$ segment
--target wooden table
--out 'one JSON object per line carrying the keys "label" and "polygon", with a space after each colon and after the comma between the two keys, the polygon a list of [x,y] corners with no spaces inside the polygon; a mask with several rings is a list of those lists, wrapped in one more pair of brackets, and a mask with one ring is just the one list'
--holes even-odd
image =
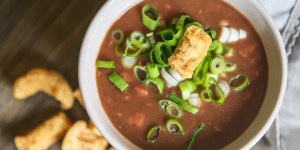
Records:
{"label": "wooden table", "polygon": [[[106,0],[11,0],[0,0],[0,150],[12,150],[16,149],[13,138],[17,135],[25,133],[28,130],[33,128],[60,110],[58,102],[53,98],[41,92],[24,100],[15,100],[12,94],[12,86],[16,78],[24,74],[33,68],[39,67],[56,70],[62,73],[74,90],[78,87],[78,60],[81,44],[85,33],[93,17]],[[76,100],[74,106],[65,112],[74,122],[79,119],[88,120],[88,116],[86,112]],[[49,148],[55,150],[60,149],[61,141]]]}

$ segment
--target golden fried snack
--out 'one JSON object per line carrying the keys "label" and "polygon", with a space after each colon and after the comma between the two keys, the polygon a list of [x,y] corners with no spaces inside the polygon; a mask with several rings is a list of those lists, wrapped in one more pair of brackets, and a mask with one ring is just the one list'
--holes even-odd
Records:
{"label": "golden fried snack", "polygon": [[82,97],[81,93],[79,88],[77,88],[73,93],[73,95],[78,101],[82,106],[84,109],[85,107]]}
{"label": "golden fried snack", "polygon": [[50,70],[41,69],[37,68],[38,69],[33,69],[26,74],[18,78],[15,82],[12,89],[14,97],[17,99],[24,99],[37,93],[37,92],[42,91],[56,98],[60,103],[60,107],[64,110],[69,109],[72,107],[74,100],[72,93],[72,90],[68,83],[62,75],[56,71]]}
{"label": "golden fried snack", "polygon": [[99,136],[103,136],[102,135],[95,126],[91,120],[89,120],[89,127],[93,132],[95,134]]}
{"label": "golden fried snack", "polygon": [[117,150],[115,149],[117,148],[111,147],[107,150]]}
{"label": "golden fried snack", "polygon": [[19,150],[39,150],[46,149],[49,147],[54,143],[60,140],[71,126],[72,126],[72,122],[70,120],[63,112],[59,112],[32,130],[23,135],[16,136],[14,139],[16,146]]}
{"label": "golden fried snack", "polygon": [[87,127],[87,123],[85,121],[79,120],[67,131],[66,135],[63,140],[62,145],[62,150],[104,150],[107,148],[108,144],[108,142],[102,137],[95,135],[92,130]]}
{"label": "golden fried snack", "polygon": [[212,41],[212,40],[208,34],[204,31],[198,27],[197,27],[193,25],[189,27],[188,27],[184,34],[180,39],[174,53],[173,54],[168,60],[168,61],[172,67],[173,68],[180,74],[182,78],[192,78],[193,71],[194,71],[201,61],[207,54],[208,49]]}

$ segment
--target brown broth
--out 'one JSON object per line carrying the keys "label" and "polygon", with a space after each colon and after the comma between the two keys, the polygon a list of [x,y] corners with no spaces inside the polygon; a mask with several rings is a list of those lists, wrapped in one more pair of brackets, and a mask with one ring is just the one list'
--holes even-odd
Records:
{"label": "brown broth", "polygon": [[[240,13],[230,5],[223,1],[215,0],[154,0],[144,0],[133,7],[125,13],[112,25],[102,43],[97,60],[114,61],[116,68],[112,69],[97,69],[96,74],[96,81],[98,86],[98,90],[102,106],[110,120],[117,130],[126,138],[134,144],[143,149],[170,149],[174,150],[181,149],[186,149],[189,140],[193,132],[200,123],[204,123],[205,127],[197,136],[193,149],[211,150],[216,149],[221,149],[235,140],[246,130],[255,118],[260,108],[264,98],[267,86],[268,67],[265,53],[259,37],[250,22]],[[139,31],[145,33],[151,32],[143,24],[141,18],[141,13],[142,7],[147,4],[153,6],[161,15],[161,23],[166,22],[170,23],[173,18],[178,18],[183,13],[191,16],[192,20],[201,23],[204,28],[213,28],[219,33],[220,28],[219,21],[226,20],[231,28],[242,29],[247,32],[247,38],[230,44],[234,48],[233,56],[229,57],[225,57],[225,61],[238,64],[237,69],[230,73],[226,73],[226,77],[219,77],[219,79],[228,82],[232,78],[241,73],[246,74],[250,80],[250,85],[243,90],[237,91],[231,89],[223,104],[217,105],[212,102],[202,102],[199,112],[195,115],[183,110],[183,116],[177,120],[181,122],[184,130],[184,135],[175,135],[168,132],[165,127],[166,122],[171,118],[158,106],[157,101],[162,98],[166,99],[170,92],[174,92],[180,96],[180,91],[178,87],[167,88],[166,85],[163,94],[158,94],[150,90],[144,83],[140,83],[134,75],[133,68],[124,68],[121,62],[121,57],[115,53],[116,45],[110,36],[111,31],[115,29],[121,29],[127,37],[134,31]],[[122,92],[113,85],[108,79],[108,75],[114,71],[117,72],[121,77],[129,83],[129,87]],[[153,143],[146,140],[147,133],[152,127],[157,125],[161,127],[160,135]],[[144,117],[143,121],[134,126],[128,125],[127,118],[135,112],[142,114],[134,117]],[[149,60],[142,56],[138,56],[137,66],[140,60],[144,66]],[[154,34],[163,29],[162,27],[158,27],[154,32]],[[155,37],[160,41],[162,39]]]}

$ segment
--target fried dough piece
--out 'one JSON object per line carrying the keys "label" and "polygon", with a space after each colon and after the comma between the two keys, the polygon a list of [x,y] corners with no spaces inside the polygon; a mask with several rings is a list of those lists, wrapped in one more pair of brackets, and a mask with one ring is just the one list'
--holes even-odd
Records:
{"label": "fried dough piece", "polygon": [[72,90],[65,78],[59,73],[55,71],[36,68],[37,69],[33,69],[26,74],[18,78],[15,82],[12,89],[14,97],[17,99],[24,99],[35,94],[40,91],[42,91],[56,98],[60,103],[60,105],[61,109],[66,110],[71,108],[74,102],[74,99],[72,94]]}
{"label": "fried dough piece", "polygon": [[180,39],[174,53],[173,54],[168,60],[171,66],[180,74],[182,78],[192,78],[193,71],[194,71],[201,61],[207,54],[208,49],[212,41],[212,40],[207,33],[198,27],[197,27],[193,25],[189,27],[188,27],[184,34]]}
{"label": "fried dough piece", "polygon": [[82,106],[84,109],[85,107],[82,97],[81,92],[79,88],[77,88],[73,93],[73,95],[78,101]]}
{"label": "fried dough piece", "polygon": [[60,140],[71,126],[72,126],[72,122],[70,120],[63,112],[59,112],[32,130],[23,135],[16,136],[14,139],[16,146],[19,150],[39,150],[46,149],[56,142]]}
{"label": "fried dough piece", "polygon": [[93,132],[95,134],[99,136],[103,136],[102,135],[95,126],[91,120],[89,120],[89,127]]}
{"label": "fried dough piece", "polygon": [[108,142],[102,137],[95,135],[92,130],[87,127],[87,123],[85,121],[79,120],[69,129],[64,138],[62,144],[62,150],[104,150],[107,148],[108,144]]}
{"label": "fried dough piece", "polygon": [[111,147],[107,150],[117,150],[115,149],[117,148]]}

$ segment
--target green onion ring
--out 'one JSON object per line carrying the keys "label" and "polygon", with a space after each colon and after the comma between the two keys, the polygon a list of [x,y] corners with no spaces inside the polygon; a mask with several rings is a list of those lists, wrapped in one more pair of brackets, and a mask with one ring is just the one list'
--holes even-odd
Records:
{"label": "green onion ring", "polygon": [[205,56],[199,64],[194,71],[193,75],[193,79],[196,85],[198,85],[202,84],[201,80],[199,80],[198,76],[199,72],[203,65],[203,63],[204,63],[207,56]]}
{"label": "green onion ring", "polygon": [[[153,127],[149,130],[149,131],[147,135],[147,141],[152,142],[153,142],[159,137],[160,133],[160,127],[159,126],[155,126]],[[151,137],[152,132],[155,130],[156,128],[157,130],[157,136],[155,137]]]}
{"label": "green onion ring", "polygon": [[181,38],[184,33],[183,27],[179,26],[175,28],[177,29],[177,31],[175,35],[175,36],[177,39],[178,40]]}
{"label": "green onion ring", "polygon": [[170,46],[176,46],[177,44],[177,39],[175,33],[170,29],[166,29],[168,30],[164,30],[161,32],[161,36],[164,41]]}
{"label": "green onion ring", "polygon": [[[237,68],[237,64],[231,63],[227,63],[226,68],[226,72],[232,72]],[[228,66],[229,65],[231,66]]]}
{"label": "green onion ring", "polygon": [[171,22],[171,25],[176,25],[178,23],[179,19],[180,18],[173,18]]}
{"label": "green onion ring", "polygon": [[135,44],[139,44],[142,45],[140,42],[136,41],[131,41],[127,46],[125,50],[125,55],[129,57],[133,57],[140,53],[142,49],[142,46],[140,46],[140,49],[138,50],[139,51],[133,54],[129,54],[128,51],[129,47],[135,43]]}
{"label": "green onion ring", "polygon": [[232,56],[233,50],[233,49],[230,45],[226,45],[224,46],[223,47],[223,54],[221,55],[228,56]]}
{"label": "green onion ring", "polygon": [[[143,7],[142,12],[142,21],[145,26],[152,31],[156,29],[157,26],[160,19],[160,15],[159,14],[154,8],[149,5],[147,5]],[[156,20],[153,20],[145,14],[148,12],[149,12],[153,15]]]}
{"label": "green onion ring", "polygon": [[226,63],[225,60],[220,57],[215,57],[211,60],[210,64],[209,69],[210,67],[210,71],[214,74],[219,74],[225,71],[226,67]]}
{"label": "green onion ring", "polygon": [[[167,105],[172,104],[176,104],[172,101],[167,99],[160,99],[158,102],[159,106],[165,111],[167,109],[165,109]],[[165,105],[161,104],[163,103],[167,103]]]}
{"label": "green onion ring", "polygon": [[141,48],[142,47],[142,49],[146,49],[145,50],[150,48],[151,46],[149,39],[147,38],[146,37],[143,33],[137,31],[133,32],[130,36],[130,38],[131,42],[136,41],[142,43],[142,45],[141,44],[133,43],[133,46],[137,48]]}
{"label": "green onion ring", "polygon": [[201,28],[204,32],[204,29],[202,25],[200,23],[196,22],[191,22],[193,23],[189,23],[185,26],[184,31],[186,31],[188,27],[193,26],[191,25],[196,25],[194,26]]}
{"label": "green onion ring", "polygon": [[[240,74],[230,80],[229,83],[229,84],[232,88],[237,90],[241,90],[247,87],[250,83],[250,81],[247,75],[243,74]],[[242,76],[243,76],[246,78],[244,83],[237,87],[234,87],[232,84],[232,82]]]}
{"label": "green onion ring", "polygon": [[[144,82],[146,79],[147,77],[148,79],[149,75],[147,71],[146,66],[135,66],[134,69],[134,73],[139,82]],[[139,70],[144,71],[146,74],[146,78],[143,80],[140,78],[138,72]]]}
{"label": "green onion ring", "polygon": [[212,51],[216,54],[222,55],[221,54],[223,53],[223,47],[221,43]]}
{"label": "green onion ring", "polygon": [[151,79],[152,78],[156,78],[160,75],[157,65],[153,63],[154,64],[149,64],[151,63],[147,64],[147,71]]}
{"label": "green onion ring", "polygon": [[188,85],[187,82],[181,82],[180,84],[179,82],[179,87],[181,91],[182,98],[185,100],[189,98],[190,96],[190,90]]}
{"label": "green onion ring", "polygon": [[215,40],[213,40],[213,41],[209,47],[208,50],[209,52],[217,48],[221,43],[219,41]]}
{"label": "green onion ring", "polygon": [[[173,134],[178,135],[183,135],[184,131],[183,132],[183,128],[180,122],[175,119],[171,119],[167,121],[166,126],[167,131]],[[172,125],[170,124],[174,124],[178,126],[179,130],[180,131],[176,131],[172,130],[170,126]]]}
{"label": "green onion ring", "polygon": [[168,97],[174,102],[180,106],[187,111],[191,113],[196,114],[199,110],[199,109],[188,103],[177,96],[173,93],[171,92]]}
{"label": "green onion ring", "polygon": [[[199,85],[204,83],[206,79],[207,74],[210,62],[212,60],[212,56],[211,53],[208,52],[205,58],[202,59],[205,59],[203,65],[202,64],[202,68],[199,69],[199,67],[197,71],[196,69],[193,75],[193,80],[195,81],[196,85]],[[198,76],[199,72],[200,70],[200,78],[201,78],[200,80]]]}
{"label": "green onion ring", "polygon": [[[165,110],[169,116],[172,116],[176,118],[180,118],[182,115],[182,108],[176,104],[175,103],[167,105],[165,109],[167,110]],[[172,114],[172,109],[171,111],[172,108],[176,109],[177,113],[178,114]]]}
{"label": "green onion ring", "polygon": [[207,91],[211,90],[208,88],[210,87],[210,82],[213,81],[219,89],[221,91],[221,95],[219,99],[220,100],[214,100],[211,95],[213,94],[209,93],[211,92],[207,93],[209,97],[211,100],[212,101],[216,104],[219,105],[223,103],[225,99],[225,95],[223,91],[218,84],[216,80],[212,77],[211,77],[206,80],[206,84],[209,85],[209,86],[206,87],[206,91]]}
{"label": "green onion ring", "polygon": [[204,123],[203,123],[199,125],[193,133],[191,139],[190,138],[189,143],[187,147],[187,150],[191,150],[195,142],[196,135],[201,131],[202,131],[205,125]]}
{"label": "green onion ring", "polygon": [[118,88],[121,90],[119,91],[124,91],[129,85],[126,81],[119,76],[116,72],[114,72],[108,76],[109,80]]}
{"label": "green onion ring", "polygon": [[181,16],[178,21],[175,27],[182,26],[180,27],[184,28],[186,22],[191,22],[191,19],[189,15],[181,15]]}
{"label": "green onion ring", "polygon": [[209,29],[205,32],[214,40],[216,37],[216,31],[213,29]]}
{"label": "green onion ring", "polygon": [[224,56],[217,54],[219,55],[215,55],[215,57],[219,57],[223,59],[224,59]]}
{"label": "green onion ring", "polygon": [[114,61],[99,61],[99,59],[96,63],[96,67],[99,68],[115,68]]}
{"label": "green onion ring", "polygon": [[[111,34],[111,38],[118,44],[122,43],[124,36],[123,32],[121,30],[117,29],[116,29],[112,31]],[[120,38],[118,39],[116,39],[115,34],[119,34],[118,33],[120,34]]]}
{"label": "green onion ring", "polygon": [[116,55],[122,56],[126,53],[123,53],[119,52],[119,48],[123,45],[118,45],[117,47],[116,45],[115,52],[118,54]]}
{"label": "green onion ring", "polygon": [[[203,89],[200,94],[201,99],[206,102],[209,102],[210,100],[210,98],[205,98],[204,94],[207,93],[206,89]],[[212,94],[212,91],[209,89],[210,94]]]}
{"label": "green onion ring", "polygon": [[[164,89],[164,85],[162,80],[159,78],[147,78],[144,82],[151,90],[157,93],[158,93],[162,94]],[[150,82],[156,85],[158,90],[157,92],[156,89],[154,89],[151,85],[150,87]]]}
{"label": "green onion ring", "polygon": [[190,79],[186,81],[185,81],[188,85],[189,90],[192,94],[192,92],[196,91],[197,87],[197,86],[193,80],[194,79]]}
{"label": "green onion ring", "polygon": [[[162,61],[161,56],[163,54],[165,54],[165,59],[168,59],[172,54],[172,50],[168,44],[164,42],[158,42],[154,49],[152,50],[154,50],[154,54],[157,62],[160,64],[165,66],[166,67],[170,66],[170,64],[168,63],[164,63],[166,62]],[[162,49],[163,48],[165,49]],[[150,55],[151,57],[151,54]]]}
{"label": "green onion ring", "polygon": [[152,47],[153,48],[154,48],[157,42],[156,41],[154,37],[153,32],[149,32],[151,33],[147,33],[146,35],[148,38]]}

